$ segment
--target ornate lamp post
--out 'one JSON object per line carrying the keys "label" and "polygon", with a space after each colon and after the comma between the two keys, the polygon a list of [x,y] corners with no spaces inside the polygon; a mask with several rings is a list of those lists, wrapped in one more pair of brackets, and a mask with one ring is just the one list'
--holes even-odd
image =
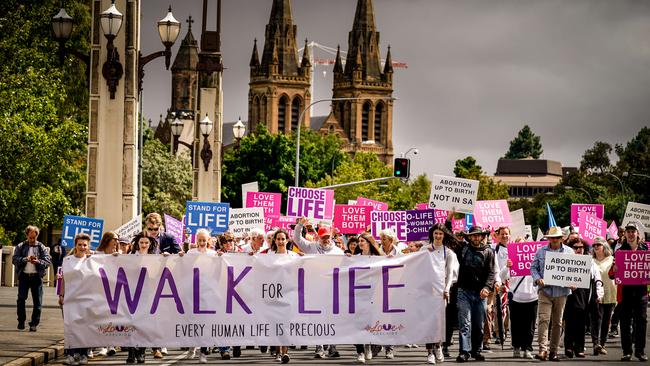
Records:
{"label": "ornate lamp post", "polygon": [[205,118],[199,122],[200,131],[204,138],[204,144],[203,148],[200,153],[201,159],[204,165],[205,171],[208,171],[209,166],[211,159],[212,161],[213,154],[208,137],[212,131],[213,127],[213,120],[212,122],[206,113]]}

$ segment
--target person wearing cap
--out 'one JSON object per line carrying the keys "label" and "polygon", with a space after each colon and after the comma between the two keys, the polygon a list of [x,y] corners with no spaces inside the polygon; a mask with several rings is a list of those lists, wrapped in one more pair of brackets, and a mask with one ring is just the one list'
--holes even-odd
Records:
{"label": "person wearing cap", "polygon": [[[621,343],[624,355],[620,360],[629,362],[632,358],[632,344],[634,344],[634,355],[641,361],[649,360],[645,353],[647,321],[648,291],[646,285],[620,285],[622,296],[620,318],[620,329]],[[621,244],[620,250],[637,251],[647,251],[648,247],[646,243],[642,242],[639,233],[639,225],[635,222],[629,222],[625,227],[625,233],[624,238]],[[617,272],[616,264],[612,267],[613,273]]]}
{"label": "person wearing cap", "polygon": [[599,271],[603,285],[604,295],[602,300],[596,303],[592,303],[591,312],[591,334],[593,346],[593,352],[594,356],[607,354],[605,347],[608,336],[609,325],[612,311],[616,303],[616,286],[613,279],[609,278],[608,273],[613,264],[612,250],[608,242],[598,235],[594,240],[592,244],[593,251],[592,252],[593,262]]}
{"label": "person wearing cap", "polygon": [[[548,240],[549,244],[538,249],[535,254],[531,267],[531,275],[538,288],[538,337],[539,353],[534,357],[543,361],[559,361],[557,354],[562,328],[562,319],[567,297],[571,292],[571,288],[551,285],[546,286],[543,279],[546,254],[549,252],[573,254],[575,252],[570,248],[562,243],[563,237],[562,229],[556,226],[550,228],[545,236]],[[549,344],[548,333],[549,324],[551,331],[550,347]]]}
{"label": "person wearing cap", "polygon": [[465,362],[469,360],[470,356],[479,361],[484,361],[485,357],[481,355],[482,347],[484,318],[486,313],[486,299],[490,292],[494,290],[496,267],[494,251],[486,243],[486,238],[490,232],[475,224],[464,236],[465,238],[460,244],[458,260],[459,264],[458,289],[458,297],[457,301],[458,311],[458,322],[460,338],[459,353],[456,362]]}

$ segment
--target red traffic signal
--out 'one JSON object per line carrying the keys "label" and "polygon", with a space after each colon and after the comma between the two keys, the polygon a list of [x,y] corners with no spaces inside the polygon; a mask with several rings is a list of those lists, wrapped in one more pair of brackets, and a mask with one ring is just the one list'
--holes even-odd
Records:
{"label": "red traffic signal", "polygon": [[407,179],[410,175],[410,160],[406,158],[395,158],[394,161],[394,177],[403,178]]}

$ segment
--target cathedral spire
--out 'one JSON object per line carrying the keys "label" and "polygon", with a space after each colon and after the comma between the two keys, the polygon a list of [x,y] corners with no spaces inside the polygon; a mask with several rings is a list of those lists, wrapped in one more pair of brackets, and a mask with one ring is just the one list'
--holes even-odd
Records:
{"label": "cathedral spire", "polygon": [[391,49],[390,44],[388,47],[387,54],[386,58],[383,72],[384,74],[393,73],[392,60],[391,53]]}
{"label": "cathedral spire", "polygon": [[354,22],[353,26],[353,30],[361,31],[366,32],[374,32],[375,30],[374,13],[373,9],[372,0],[359,0],[356,9]]}
{"label": "cathedral spire", "polygon": [[[376,32],[372,0],[358,0],[352,29],[349,33],[348,52],[344,74],[350,78],[357,65],[363,65],[363,79],[370,81],[381,80],[381,74],[379,50],[379,32]],[[356,61],[360,58],[361,62]]]}
{"label": "cathedral spire", "polygon": [[260,64],[259,59],[257,47],[257,40],[255,37],[254,44],[254,45],[251,58],[249,65],[251,68],[255,68],[259,67]]}
{"label": "cathedral spire", "polygon": [[277,64],[278,72],[284,76],[297,76],[299,65],[297,55],[296,39],[297,27],[293,23],[290,0],[273,0],[269,22],[266,27],[265,36],[265,41],[261,64],[262,71],[269,75],[271,66],[274,64],[274,53],[277,53]]}
{"label": "cathedral spire", "polygon": [[333,71],[336,74],[341,74],[343,73],[343,69],[340,51],[340,45],[337,45],[337,50],[336,59]]}
{"label": "cathedral spire", "polygon": [[311,67],[310,56],[309,48],[307,39],[305,39],[305,44],[304,46],[302,59],[301,63],[301,67],[303,68],[307,68]]}

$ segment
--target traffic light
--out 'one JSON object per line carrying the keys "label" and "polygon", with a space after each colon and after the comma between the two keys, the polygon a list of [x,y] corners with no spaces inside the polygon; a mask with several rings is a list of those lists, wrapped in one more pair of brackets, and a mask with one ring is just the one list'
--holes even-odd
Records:
{"label": "traffic light", "polygon": [[410,174],[410,160],[406,158],[395,158],[394,161],[394,177],[408,179]]}

